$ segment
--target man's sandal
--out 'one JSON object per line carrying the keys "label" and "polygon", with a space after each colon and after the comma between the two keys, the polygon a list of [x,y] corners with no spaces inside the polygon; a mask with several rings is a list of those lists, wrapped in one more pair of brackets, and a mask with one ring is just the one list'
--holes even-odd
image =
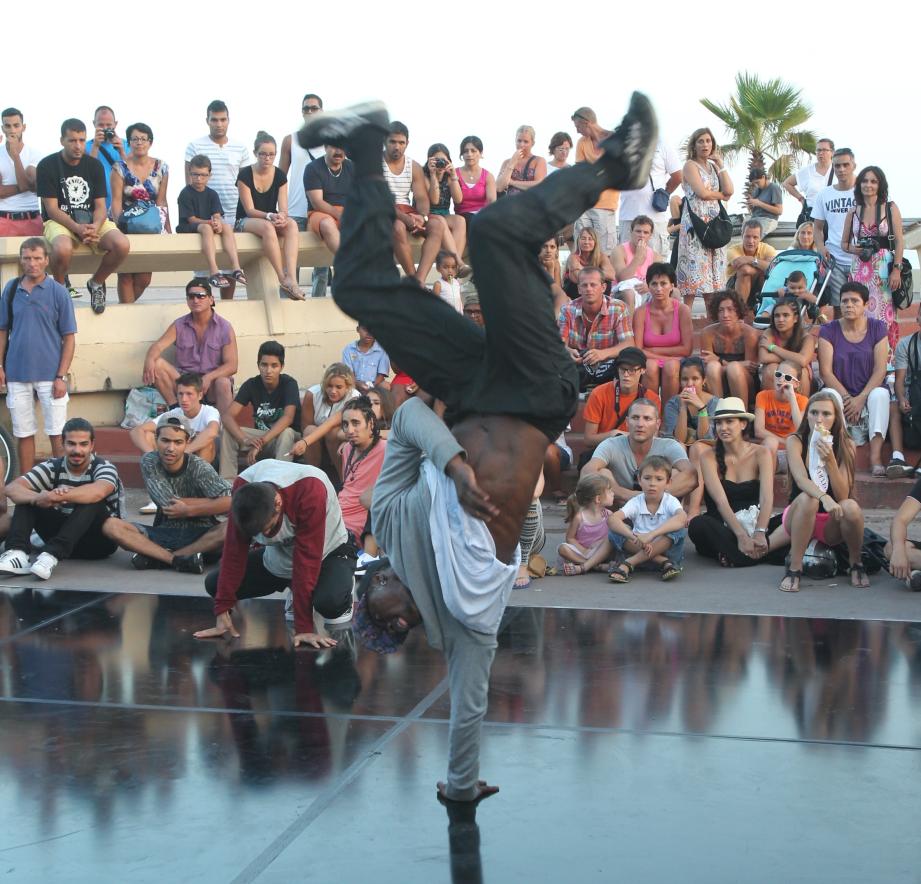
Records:
{"label": "man's sandal", "polygon": [[633,565],[625,561],[614,566],[609,573],[609,580],[615,583],[624,584],[628,582],[634,569]]}
{"label": "man's sandal", "polygon": [[669,561],[662,564],[660,578],[663,581],[669,581],[680,575],[682,573],[682,569]]}
{"label": "man's sandal", "polygon": [[[800,579],[802,576],[802,570],[794,570],[787,568],[779,589],[785,592],[800,592]],[[789,586],[785,588],[783,584],[786,579],[790,581]]]}
{"label": "man's sandal", "polygon": [[[862,563],[851,563],[848,570],[851,580],[851,585],[856,588],[867,589],[870,585],[867,573]],[[858,578],[856,583],[853,581],[855,576]]]}

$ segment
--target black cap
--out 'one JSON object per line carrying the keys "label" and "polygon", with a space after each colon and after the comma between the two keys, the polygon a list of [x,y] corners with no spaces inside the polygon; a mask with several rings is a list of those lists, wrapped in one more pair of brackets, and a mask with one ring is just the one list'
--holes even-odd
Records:
{"label": "black cap", "polygon": [[646,356],[642,350],[636,347],[626,347],[618,353],[615,359],[615,366],[626,365],[637,366],[645,368],[647,360]]}

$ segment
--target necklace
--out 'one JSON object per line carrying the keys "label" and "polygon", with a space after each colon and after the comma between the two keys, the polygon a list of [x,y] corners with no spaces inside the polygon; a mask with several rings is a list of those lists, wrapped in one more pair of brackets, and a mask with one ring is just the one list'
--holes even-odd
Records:
{"label": "necklace", "polygon": [[339,173],[334,173],[329,166],[328,162],[324,158],[324,162],[326,166],[329,173],[333,178],[338,179],[340,176],[344,167],[340,167]]}

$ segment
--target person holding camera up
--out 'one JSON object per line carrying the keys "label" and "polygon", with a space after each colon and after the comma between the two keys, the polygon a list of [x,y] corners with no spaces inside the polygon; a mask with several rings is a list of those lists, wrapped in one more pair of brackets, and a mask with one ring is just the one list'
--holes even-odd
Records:
{"label": "person holding camera up", "polygon": [[107,106],[99,106],[94,113],[93,119],[94,135],[87,152],[89,156],[98,159],[103,165],[105,173],[106,191],[106,204],[107,212],[111,207],[112,195],[110,182],[112,169],[117,163],[126,161],[128,155],[126,150],[124,141],[116,132],[117,122],[113,109]]}
{"label": "person holding camera up", "polygon": [[462,278],[470,274],[470,268],[463,263],[463,253],[466,247],[467,229],[466,220],[459,214],[450,214],[451,203],[453,199],[456,213],[464,201],[457,171],[453,165],[449,150],[444,144],[437,143],[430,146],[427,155],[427,161],[423,169],[425,175],[431,207],[429,212],[443,217],[448,229],[443,238],[443,248],[456,256],[458,264],[458,276]]}
{"label": "person holding camera up", "polygon": [[901,265],[904,248],[902,217],[897,205],[888,199],[888,182],[882,170],[876,166],[866,166],[857,176],[854,189],[854,205],[845,218],[841,246],[844,251],[854,256],[850,263],[850,280],[862,283],[868,287],[867,316],[884,321],[887,329],[891,359],[900,335],[892,294],[901,285]]}

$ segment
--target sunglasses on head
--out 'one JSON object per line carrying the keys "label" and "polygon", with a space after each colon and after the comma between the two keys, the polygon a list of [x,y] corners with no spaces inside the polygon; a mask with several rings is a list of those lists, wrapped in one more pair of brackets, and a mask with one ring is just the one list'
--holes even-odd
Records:
{"label": "sunglasses on head", "polygon": [[779,371],[775,371],[775,379],[782,379],[788,382],[794,382],[799,380],[795,376]]}

